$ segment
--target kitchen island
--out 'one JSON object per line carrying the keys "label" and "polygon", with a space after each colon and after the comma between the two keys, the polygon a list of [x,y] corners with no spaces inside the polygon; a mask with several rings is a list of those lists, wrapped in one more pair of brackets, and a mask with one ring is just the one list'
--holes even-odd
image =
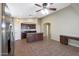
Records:
{"label": "kitchen island", "polygon": [[27,42],[33,42],[43,40],[43,33],[27,33]]}

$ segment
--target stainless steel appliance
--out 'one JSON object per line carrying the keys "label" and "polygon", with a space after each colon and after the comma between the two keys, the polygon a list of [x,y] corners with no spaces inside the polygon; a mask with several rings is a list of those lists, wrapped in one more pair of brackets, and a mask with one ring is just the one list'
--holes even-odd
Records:
{"label": "stainless steel appliance", "polygon": [[5,13],[5,8],[8,8],[5,3],[2,3],[2,7],[1,5],[2,9],[2,13],[1,17],[2,15],[1,24],[1,31],[2,35],[1,33],[2,37],[2,50],[1,55],[6,56],[10,55],[14,55],[14,41],[13,28],[13,19],[12,19],[10,14],[6,12]]}

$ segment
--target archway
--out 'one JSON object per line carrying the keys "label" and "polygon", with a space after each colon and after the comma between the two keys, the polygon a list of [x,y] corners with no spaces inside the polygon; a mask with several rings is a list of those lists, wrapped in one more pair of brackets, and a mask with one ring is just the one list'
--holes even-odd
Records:
{"label": "archway", "polygon": [[51,24],[49,23],[45,23],[44,26],[44,35],[46,40],[47,38],[47,40],[51,38],[51,34],[50,30],[52,30],[50,28]]}

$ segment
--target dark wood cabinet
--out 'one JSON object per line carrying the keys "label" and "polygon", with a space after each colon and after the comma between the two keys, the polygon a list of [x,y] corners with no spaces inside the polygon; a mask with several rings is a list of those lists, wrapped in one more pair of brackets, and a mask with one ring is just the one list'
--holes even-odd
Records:
{"label": "dark wood cabinet", "polygon": [[21,39],[26,39],[27,37],[27,33],[36,33],[36,24],[26,24],[22,23],[21,26]]}
{"label": "dark wood cabinet", "polygon": [[27,40],[26,38],[27,42],[31,42],[43,40],[43,33],[28,33],[27,36]]}
{"label": "dark wood cabinet", "polygon": [[60,35],[60,43],[66,45],[68,45],[68,39],[79,40],[79,37],[75,37],[71,36]]}
{"label": "dark wood cabinet", "polygon": [[36,24],[26,24],[22,23],[21,25],[21,29],[36,29]]}
{"label": "dark wood cabinet", "polygon": [[30,33],[36,33],[36,31],[26,31],[22,33],[21,34],[21,39],[26,39],[27,38],[27,34]]}
{"label": "dark wood cabinet", "polygon": [[42,40],[43,40],[43,33],[39,33],[35,35],[37,36],[35,37],[37,41]]}
{"label": "dark wood cabinet", "polygon": [[21,33],[21,39],[27,38],[26,37],[26,33],[24,32],[25,33]]}
{"label": "dark wood cabinet", "polygon": [[62,36],[60,36],[60,43],[67,45],[68,45],[68,39],[66,37]]}

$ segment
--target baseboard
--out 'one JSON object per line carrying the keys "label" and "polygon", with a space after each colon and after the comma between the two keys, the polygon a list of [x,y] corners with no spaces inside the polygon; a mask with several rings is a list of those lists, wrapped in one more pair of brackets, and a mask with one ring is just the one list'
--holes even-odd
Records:
{"label": "baseboard", "polygon": [[60,40],[50,39],[53,40],[60,42]]}

